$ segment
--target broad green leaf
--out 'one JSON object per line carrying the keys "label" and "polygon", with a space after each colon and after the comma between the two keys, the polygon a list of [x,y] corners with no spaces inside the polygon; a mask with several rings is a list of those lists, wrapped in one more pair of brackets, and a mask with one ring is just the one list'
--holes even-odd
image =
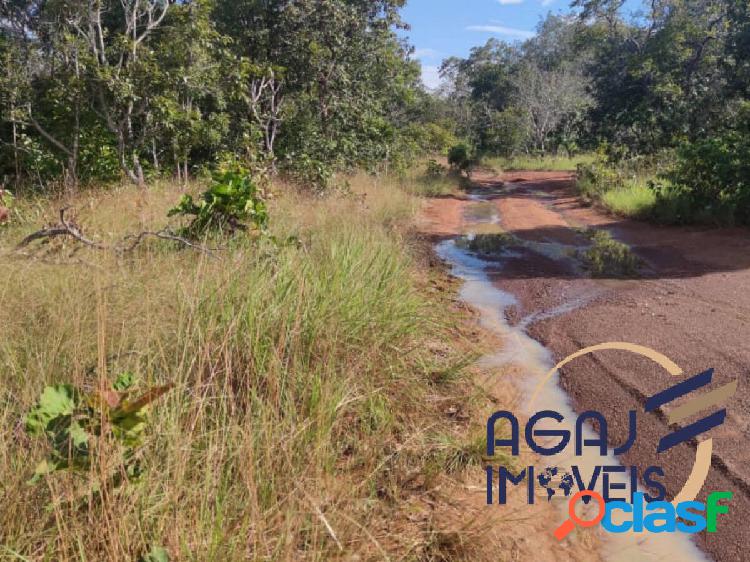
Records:
{"label": "broad green leaf", "polygon": [[52,420],[64,416],[68,416],[72,415],[78,402],[78,394],[75,388],[70,385],[63,384],[50,387],[46,387],[40,397],[38,404],[31,409],[25,420],[26,429],[32,435],[40,435],[44,433]]}
{"label": "broad green leaf", "polygon": [[119,392],[122,392],[127,390],[134,386],[137,380],[136,375],[131,372],[123,372],[118,376],[113,384],[113,389]]}
{"label": "broad green leaf", "polygon": [[169,562],[169,556],[167,550],[163,547],[157,546],[153,546],[148,554],[141,557],[140,562]]}

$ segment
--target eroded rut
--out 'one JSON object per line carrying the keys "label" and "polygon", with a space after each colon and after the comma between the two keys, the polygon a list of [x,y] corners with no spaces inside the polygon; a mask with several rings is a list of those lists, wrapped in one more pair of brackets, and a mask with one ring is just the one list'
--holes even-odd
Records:
{"label": "eroded rut", "polygon": [[[487,283],[507,295],[505,303],[498,303],[514,341],[508,341],[506,354],[539,344],[551,364],[582,348],[607,341],[625,341],[651,347],[669,356],[690,375],[714,367],[714,387],[738,378],[740,390],[729,405],[727,423],[710,434],[714,439],[714,463],[699,501],[712,491],[734,491],[729,515],[723,517],[717,534],[698,534],[697,545],[716,561],[749,560],[750,482],[750,395],[747,388],[750,365],[750,234],[747,230],[661,227],[609,217],[584,205],[571,191],[572,175],[558,172],[517,172],[503,176],[481,175],[475,178],[475,188],[466,199],[433,199],[426,210],[427,230],[440,240],[468,233],[507,233],[511,242],[493,255],[483,256],[482,273]],[[649,361],[615,350],[584,357],[563,369],[558,380],[576,411],[598,409],[610,420],[609,432],[611,443],[623,443],[627,437],[626,410],[643,410],[644,399],[671,384],[667,376]],[[662,465],[669,498],[681,488],[694,461],[695,443],[685,444],[656,456],[656,442],[670,431],[664,414],[639,417],[638,442],[618,461],[627,466]],[[606,229],[645,261],[639,279],[590,279],[575,254],[589,243],[581,234],[581,228]],[[684,552],[668,554],[647,549],[629,552],[629,560],[687,560],[701,557],[687,547]],[[451,243],[445,241],[440,247],[445,259]],[[521,341],[519,333],[534,343]]]}

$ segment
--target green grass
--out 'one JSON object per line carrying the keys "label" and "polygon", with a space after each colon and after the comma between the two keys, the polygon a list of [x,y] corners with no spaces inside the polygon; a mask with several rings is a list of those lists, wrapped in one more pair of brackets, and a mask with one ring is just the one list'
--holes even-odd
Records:
{"label": "green grass", "polygon": [[558,156],[554,155],[540,156],[524,156],[522,155],[510,157],[492,157],[484,159],[482,163],[499,171],[541,171],[545,170],[554,171],[575,171],[579,164],[589,164],[595,160],[595,155],[585,153],[574,156]]}
{"label": "green grass", "polygon": [[[665,164],[653,159],[644,161],[637,160],[616,166],[600,161],[579,170],[577,182],[577,191],[586,199],[603,207],[612,213],[622,217],[642,219],[664,224],[673,224],[683,222],[703,222],[702,219],[682,192],[673,188],[669,180],[660,175],[659,170],[664,168]],[[660,186],[659,195],[650,185],[655,184]]]}
{"label": "green grass", "polygon": [[408,192],[419,197],[442,197],[457,194],[465,181],[464,177],[449,171],[448,167],[432,159],[422,162],[415,163],[401,180],[401,187]]}
{"label": "green grass", "polygon": [[653,190],[649,188],[647,181],[639,180],[626,182],[625,187],[605,191],[601,196],[601,203],[609,210],[618,215],[633,218],[643,218],[649,216],[657,202],[656,196]]}
{"label": "green grass", "polygon": [[[432,374],[449,370],[463,359],[452,353],[436,353],[434,342],[455,340],[455,328],[439,298],[420,290],[421,277],[404,237],[416,203],[413,197],[386,181],[355,177],[354,196],[315,198],[280,189],[271,206],[272,232],[281,239],[297,235],[301,244],[278,247],[271,242],[237,239],[216,259],[160,241],[150,241],[129,257],[79,247],[69,240],[56,240],[22,257],[10,250],[24,235],[55,219],[56,208],[70,202],[79,210],[78,221],[89,236],[109,240],[137,230],[158,228],[181,191],[170,184],[146,192],[131,188],[85,194],[67,202],[19,202],[21,217],[0,234],[0,472],[6,509],[0,511],[0,539],[5,552],[36,560],[135,560],[154,545],[163,545],[174,560],[328,560],[341,555],[340,548],[363,559],[382,558],[382,551],[399,552],[393,525],[401,525],[402,544],[430,540],[432,531],[410,521],[391,500],[402,495],[406,475],[425,469],[430,434],[443,434],[455,425],[443,415],[441,403],[468,397],[462,376],[437,384]],[[21,421],[45,385],[65,382],[92,389],[126,369],[138,374],[149,384],[175,383],[175,388],[152,408],[153,430],[143,451],[144,480],[116,489],[107,488],[107,476],[118,469],[116,455],[100,454],[90,474],[55,474],[36,486],[26,485],[35,464],[45,456],[44,444],[25,435]],[[104,485],[102,496],[88,497],[85,490]]]}

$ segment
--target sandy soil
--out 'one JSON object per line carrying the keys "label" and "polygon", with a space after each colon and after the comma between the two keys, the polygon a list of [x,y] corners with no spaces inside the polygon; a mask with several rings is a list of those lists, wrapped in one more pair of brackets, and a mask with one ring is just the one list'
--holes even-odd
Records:
{"label": "sandy soil", "polygon": [[[747,548],[750,543],[750,446],[750,395],[748,387],[750,366],[750,234],[748,230],[663,227],[612,217],[585,205],[572,193],[572,175],[558,172],[514,172],[502,175],[478,174],[474,179],[477,189],[487,192],[499,215],[499,227],[523,240],[577,248],[586,244],[576,229],[580,227],[606,228],[614,237],[628,244],[646,262],[639,280],[591,280],[572,260],[538,251],[532,246],[515,247],[513,256],[502,261],[493,282],[516,296],[520,304],[508,314],[512,322],[526,321],[529,333],[550,349],[558,360],[586,346],[609,341],[626,341],[648,346],[667,354],[691,376],[711,367],[715,368],[713,387],[737,378],[740,390],[730,403],[727,422],[709,435],[714,438],[714,462],[701,498],[713,490],[734,492],[729,515],[722,516],[718,533],[700,535],[699,545],[717,561],[750,560]],[[598,409],[610,420],[610,440],[617,445],[625,440],[625,410],[643,410],[644,399],[674,382],[651,363],[622,352],[606,352],[576,361],[560,374],[577,410]],[[668,493],[679,491],[693,463],[695,444],[685,444],[657,456],[656,443],[670,431],[664,415],[640,416],[638,445],[622,458],[623,464],[644,467],[655,463],[665,468]],[[449,198],[428,201],[422,226],[427,234],[439,238],[461,233],[461,215],[469,201]]]}

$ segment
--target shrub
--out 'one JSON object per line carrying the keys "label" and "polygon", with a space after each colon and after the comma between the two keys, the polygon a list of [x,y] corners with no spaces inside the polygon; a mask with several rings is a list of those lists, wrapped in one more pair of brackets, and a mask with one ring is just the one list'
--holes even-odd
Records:
{"label": "shrub", "polygon": [[470,153],[470,149],[464,144],[460,144],[450,148],[448,155],[448,160],[449,164],[454,171],[468,173],[473,162]]}
{"label": "shrub", "polygon": [[268,212],[261,190],[248,171],[237,164],[231,164],[213,175],[211,184],[196,203],[190,194],[184,195],[177,206],[168,212],[169,217],[180,215],[194,217],[189,225],[180,230],[183,235],[191,237],[199,237],[211,230],[221,230],[228,229],[232,232],[247,229],[246,221],[250,221],[256,230],[265,231],[268,223]]}
{"label": "shrub", "polygon": [[682,213],[674,218],[679,222],[693,221],[750,224],[750,103],[746,103],[741,112],[735,127],[710,138],[692,143],[685,143],[678,148],[676,166],[665,176],[674,186],[659,186],[658,193],[660,200],[681,207]]}
{"label": "shrub", "polygon": [[627,245],[613,239],[608,232],[601,230],[589,230],[583,233],[592,241],[592,246],[582,254],[582,259],[593,277],[631,277],[636,275],[641,261],[630,249]]}
{"label": "shrub", "polygon": [[445,167],[437,162],[436,160],[430,159],[426,164],[426,168],[425,175],[427,179],[438,179],[444,177],[447,171]]}
{"label": "shrub", "polygon": [[[50,456],[36,466],[33,482],[42,476],[59,470],[87,471],[91,468],[93,460],[112,443],[121,455],[121,465],[128,477],[138,477],[141,467],[136,452],[143,442],[144,432],[147,427],[146,408],[170,389],[171,385],[153,388],[138,396],[133,395],[132,390],[137,378],[131,373],[120,374],[110,389],[86,393],[67,383],[45,387],[38,401],[25,418],[26,429],[29,434],[46,438],[50,447]],[[118,479],[119,467],[114,465],[111,478]]]}

